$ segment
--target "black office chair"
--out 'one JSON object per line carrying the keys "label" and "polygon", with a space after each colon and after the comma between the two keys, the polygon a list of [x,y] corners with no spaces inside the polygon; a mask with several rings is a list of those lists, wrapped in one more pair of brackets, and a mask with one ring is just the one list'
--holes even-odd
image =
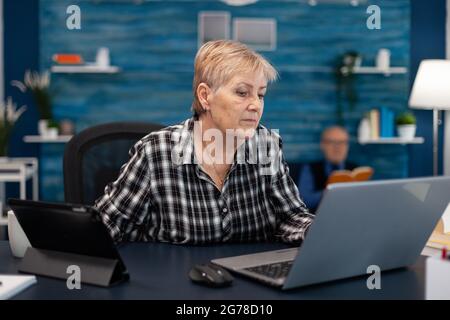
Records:
{"label": "black office chair", "polygon": [[288,163],[289,171],[289,173],[291,177],[296,184],[298,183],[299,176],[301,171],[303,167],[303,164],[301,163]]}
{"label": "black office chair", "polygon": [[108,183],[113,181],[118,177],[121,166],[129,160],[129,150],[136,142],[149,133],[163,128],[164,126],[152,123],[130,122],[115,122],[95,126],[87,129],[74,136],[68,143],[65,148],[63,165],[65,202],[92,205],[96,199],[104,193],[104,188]]}

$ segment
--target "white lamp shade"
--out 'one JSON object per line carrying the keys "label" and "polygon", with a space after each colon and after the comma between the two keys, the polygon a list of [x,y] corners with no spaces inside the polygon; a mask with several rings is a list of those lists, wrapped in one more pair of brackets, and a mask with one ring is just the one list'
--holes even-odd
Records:
{"label": "white lamp shade", "polygon": [[450,60],[423,60],[420,65],[418,70],[409,100],[409,107],[417,109],[450,109]]}

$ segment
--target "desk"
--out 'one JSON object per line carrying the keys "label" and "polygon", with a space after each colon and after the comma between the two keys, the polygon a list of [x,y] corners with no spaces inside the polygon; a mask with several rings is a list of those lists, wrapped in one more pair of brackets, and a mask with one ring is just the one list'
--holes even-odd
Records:
{"label": "desk", "polygon": [[[286,291],[282,291],[259,283],[247,278],[236,276],[232,287],[218,289],[204,287],[191,283],[187,275],[192,265],[206,262],[213,258],[277,249],[287,247],[282,244],[227,244],[211,246],[185,246],[157,243],[129,243],[120,248],[121,255],[128,268],[131,277],[130,281],[111,288],[103,288],[82,284],[81,290],[67,290],[65,281],[38,277],[38,283],[15,297],[17,299],[173,299],[199,300],[212,299],[222,300],[233,299],[395,299],[424,299],[424,265],[425,257],[420,257],[415,265],[409,268],[382,273],[381,282],[382,290],[368,290],[366,286],[366,276]],[[12,274],[17,273],[17,265],[19,260],[12,258],[8,242],[0,240],[0,273]]]}
{"label": "desk", "polygon": [[26,190],[26,183],[29,178],[32,182],[32,200],[38,200],[39,196],[38,167],[38,159],[36,158],[12,157],[14,158],[4,157],[0,157],[0,201],[3,205],[0,205],[0,226],[7,225],[7,219],[3,215],[3,210],[6,204],[5,191],[5,182],[18,182],[20,186],[20,199],[27,199]]}

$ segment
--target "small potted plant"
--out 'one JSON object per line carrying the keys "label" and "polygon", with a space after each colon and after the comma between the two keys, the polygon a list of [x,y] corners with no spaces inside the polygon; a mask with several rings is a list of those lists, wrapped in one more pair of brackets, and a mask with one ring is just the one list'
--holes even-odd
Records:
{"label": "small potted plant", "polygon": [[358,101],[358,97],[355,88],[355,77],[354,70],[361,66],[362,56],[358,52],[354,51],[348,51],[342,55],[339,59],[335,69],[336,82],[337,106],[337,112],[338,122],[343,125],[343,118],[344,106],[347,104],[351,112],[355,107]]}
{"label": "small potted plant", "polygon": [[15,123],[26,109],[26,106],[22,106],[21,108],[17,109],[17,105],[13,102],[10,96],[5,103],[0,103],[0,158],[7,156],[8,146],[10,136],[15,124]]}
{"label": "small potted plant", "polygon": [[56,138],[58,137],[59,129],[59,123],[52,119],[48,121],[46,131],[46,136],[49,138]]}
{"label": "small potted plant", "polygon": [[399,114],[396,119],[397,131],[400,138],[407,140],[411,140],[415,137],[416,127],[416,118],[412,112],[404,112],[400,114]]}
{"label": "small potted plant", "polygon": [[40,119],[38,125],[38,131],[41,136],[53,136],[55,129],[57,126],[53,117],[50,89],[50,76],[48,71],[42,73],[27,71],[25,73],[23,82],[15,80],[11,82],[12,85],[17,87],[23,92],[30,90],[32,94],[38,110]]}

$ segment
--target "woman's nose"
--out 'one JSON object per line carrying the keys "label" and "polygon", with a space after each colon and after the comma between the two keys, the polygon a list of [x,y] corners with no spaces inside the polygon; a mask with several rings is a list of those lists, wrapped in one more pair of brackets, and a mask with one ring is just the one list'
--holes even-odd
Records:
{"label": "woman's nose", "polygon": [[262,101],[260,100],[258,96],[255,97],[257,98],[253,98],[250,102],[248,108],[251,110],[259,110],[262,106]]}

